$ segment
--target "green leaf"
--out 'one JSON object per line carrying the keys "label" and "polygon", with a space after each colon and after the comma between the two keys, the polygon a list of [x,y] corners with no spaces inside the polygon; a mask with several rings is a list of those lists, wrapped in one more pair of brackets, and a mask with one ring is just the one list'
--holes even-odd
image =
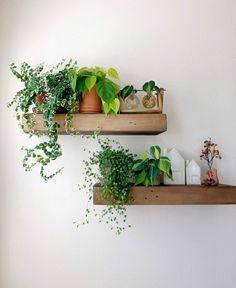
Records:
{"label": "green leaf", "polygon": [[154,157],[153,158],[158,160],[160,158],[161,148],[158,146],[151,146],[150,150],[150,154]]}
{"label": "green leaf", "polygon": [[85,83],[86,77],[80,77],[78,78],[77,79],[77,83],[76,85],[78,90],[84,93],[89,91],[88,90],[88,89]]}
{"label": "green leaf", "polygon": [[155,82],[152,80],[148,82],[146,82],[143,86],[143,90],[149,94],[152,92],[155,86]]}
{"label": "green leaf", "polygon": [[169,178],[173,180],[172,172],[171,167],[171,162],[169,158],[167,157],[163,157],[165,156],[161,157],[160,156],[159,163],[159,168],[162,172],[166,173]]}
{"label": "green leaf", "polygon": [[147,81],[145,84],[144,82],[143,89],[146,93],[147,91],[148,93],[149,84]]}
{"label": "green leaf", "polygon": [[136,172],[136,171],[140,171],[144,169],[145,166],[143,161],[139,159],[140,160],[136,160],[132,168],[132,170]]}
{"label": "green leaf", "polygon": [[96,89],[98,94],[104,102],[108,104],[113,100],[114,100],[115,96],[115,89],[112,84],[107,81],[103,80],[105,81],[99,81],[97,84]]}
{"label": "green leaf", "polygon": [[137,175],[136,174],[135,181],[135,185],[139,185],[139,184],[143,183],[146,177],[146,172],[143,170],[142,172]]}
{"label": "green leaf", "polygon": [[123,99],[124,99],[130,95],[134,90],[134,88],[131,84],[131,86],[126,86],[122,89],[121,94]]}
{"label": "green leaf", "polygon": [[156,178],[158,174],[158,170],[155,164],[153,162],[149,167],[148,174],[147,172],[147,177],[150,183],[153,185],[153,183]]}
{"label": "green leaf", "polygon": [[96,76],[91,76],[87,78],[86,77],[85,84],[88,90],[91,90],[92,87],[93,89],[93,87],[96,83],[97,79]]}
{"label": "green leaf", "polygon": [[134,86],[130,85],[132,86],[126,86],[122,89],[122,93],[120,94],[122,94],[122,98],[124,99],[130,95],[132,92],[133,94],[134,88]]}
{"label": "green leaf", "polygon": [[103,110],[106,115],[109,114],[110,109],[110,105],[103,101],[102,102],[103,106]]}
{"label": "green leaf", "polygon": [[152,91],[153,90],[155,86],[155,82],[152,80],[150,81],[149,82],[150,91]]}
{"label": "green leaf", "polygon": [[75,92],[77,79],[77,73],[76,69],[70,69],[68,75],[71,87],[74,92]]}
{"label": "green leaf", "polygon": [[140,154],[139,158],[143,161],[146,161],[148,158],[148,151],[144,151]]}
{"label": "green leaf", "polygon": [[119,76],[117,71],[113,68],[109,68],[108,70],[108,74],[111,78],[112,77],[116,79],[119,79]]}
{"label": "green leaf", "polygon": [[115,113],[116,115],[119,111],[120,107],[120,100],[117,98],[116,98],[110,103],[110,107]]}

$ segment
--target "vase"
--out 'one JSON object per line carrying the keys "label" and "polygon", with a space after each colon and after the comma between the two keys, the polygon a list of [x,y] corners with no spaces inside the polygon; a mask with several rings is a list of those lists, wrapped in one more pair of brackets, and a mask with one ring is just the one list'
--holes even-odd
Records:
{"label": "vase", "polygon": [[208,186],[215,186],[219,184],[219,181],[217,173],[217,169],[213,168],[211,168],[207,170],[204,175],[204,184]]}
{"label": "vase", "polygon": [[152,108],[156,106],[156,97],[153,95],[147,95],[143,97],[142,102],[143,106],[146,108]]}

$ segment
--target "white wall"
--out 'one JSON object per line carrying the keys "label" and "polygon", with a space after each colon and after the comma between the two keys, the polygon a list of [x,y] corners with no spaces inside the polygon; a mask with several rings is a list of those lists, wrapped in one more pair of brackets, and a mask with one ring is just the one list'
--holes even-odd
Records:
{"label": "white wall", "polygon": [[158,136],[128,136],[116,138],[136,152],[146,149],[152,144],[178,148],[186,158],[198,159],[202,140],[210,135],[220,145],[224,159],[217,164],[220,173],[221,183],[236,184],[235,170],[236,114],[236,20],[235,16],[236,4],[235,0],[141,0],[137,1],[81,0],[56,1],[52,0],[0,0],[0,53],[1,57],[0,70],[0,118],[1,183],[0,194],[0,288],[98,288],[108,287],[141,288],[145,287],[156,288],[236,288],[235,266],[236,262],[236,206],[178,206],[130,207],[128,212],[133,228],[118,237],[104,226],[96,223],[78,230],[71,223],[81,217],[86,206],[85,197],[76,185],[82,181],[82,160],[85,156],[82,149],[86,146],[96,149],[95,143],[67,136],[60,136],[64,154],[54,167],[65,166],[63,174],[45,184],[36,170],[26,174],[21,165],[22,153],[19,148],[23,145],[32,145],[38,140],[29,140],[18,128],[12,112],[4,105],[14,94],[20,86],[10,73],[8,66],[12,61],[19,63],[25,60],[33,64],[44,61],[50,66],[63,57],[78,59],[82,65],[93,65],[114,66],[120,72],[121,84],[132,83],[139,86],[146,80],[153,79],[167,90],[165,110],[168,115],[168,132]]}

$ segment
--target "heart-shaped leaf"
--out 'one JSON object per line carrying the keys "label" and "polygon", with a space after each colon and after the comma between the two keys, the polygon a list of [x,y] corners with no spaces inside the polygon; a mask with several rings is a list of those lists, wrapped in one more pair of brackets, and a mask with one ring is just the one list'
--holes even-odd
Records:
{"label": "heart-shaped leaf", "polygon": [[150,150],[150,154],[154,157],[153,158],[158,160],[160,158],[161,148],[158,146],[151,146]]}
{"label": "heart-shaped leaf", "polygon": [[116,98],[110,103],[110,107],[114,112],[116,115],[119,111],[120,107],[120,100],[117,98]]}
{"label": "heart-shaped leaf", "polygon": [[121,94],[123,99],[124,99],[130,95],[134,90],[134,88],[131,84],[131,86],[126,86],[122,89]]}
{"label": "heart-shaped leaf", "polygon": [[115,89],[111,83],[107,81],[103,80],[105,81],[99,81],[97,84],[96,89],[98,94],[104,102],[108,104],[113,100],[114,100],[115,96]]}
{"label": "heart-shaped leaf", "polygon": [[88,89],[85,83],[86,77],[78,77],[77,80],[76,86],[78,90],[82,92],[83,93],[88,92]]}
{"label": "heart-shaped leaf", "polygon": [[145,166],[143,161],[139,159],[140,160],[136,160],[132,168],[132,170],[136,172],[139,171],[143,170]]}
{"label": "heart-shaped leaf", "polygon": [[167,157],[163,157],[165,156],[161,157],[160,156],[159,163],[159,168],[162,172],[166,173],[169,178],[173,180],[172,172],[171,167],[171,162],[169,158]]}
{"label": "heart-shaped leaf", "polygon": [[93,89],[93,87],[96,83],[97,79],[96,76],[91,76],[87,78],[86,77],[85,84],[88,90],[91,90],[92,87]]}
{"label": "heart-shaped leaf", "polygon": [[103,101],[102,102],[103,106],[103,110],[106,115],[109,114],[110,109],[110,105]]}
{"label": "heart-shaped leaf", "polygon": [[117,71],[113,68],[109,68],[108,70],[108,74],[111,78],[112,77],[116,79],[119,79],[119,76]]}
{"label": "heart-shaped leaf", "polygon": [[136,174],[135,181],[135,185],[139,185],[139,184],[143,183],[146,177],[146,172],[143,170],[142,172],[137,175]]}
{"label": "heart-shaped leaf", "polygon": [[150,81],[149,82],[150,91],[152,91],[153,90],[155,86],[155,82],[152,80]]}
{"label": "heart-shaped leaf", "polygon": [[143,161],[146,161],[148,158],[148,151],[144,151],[140,154],[139,158]]}

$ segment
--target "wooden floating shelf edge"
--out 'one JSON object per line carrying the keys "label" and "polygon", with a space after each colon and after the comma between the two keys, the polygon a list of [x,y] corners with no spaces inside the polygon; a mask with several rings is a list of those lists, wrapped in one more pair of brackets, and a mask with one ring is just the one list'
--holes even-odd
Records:
{"label": "wooden floating shelf edge", "polygon": [[[131,192],[133,197],[133,201],[129,205],[213,205],[232,204],[236,204],[236,186],[223,185],[215,186],[207,186],[199,185],[195,186],[179,185],[171,185],[169,186],[151,186],[147,187],[141,186],[132,187]],[[99,197],[101,190],[100,186],[96,184],[93,190],[93,203],[96,205],[105,205],[109,203],[107,203]]]}
{"label": "wooden floating shelf edge", "polygon": [[[119,114],[116,116],[100,114],[87,114],[77,113],[73,115],[72,123],[72,127],[74,128],[82,134],[91,134],[95,131],[101,130],[100,134],[115,135],[156,135],[167,131],[167,118],[166,114],[156,114],[152,113],[148,114]],[[34,130],[42,133],[46,130],[43,124],[43,114],[36,114]],[[60,123],[59,134],[66,134],[65,123],[65,114],[56,114],[54,121]],[[28,131],[26,124],[24,117],[23,118],[24,131]],[[34,114],[29,114],[30,118]]]}

